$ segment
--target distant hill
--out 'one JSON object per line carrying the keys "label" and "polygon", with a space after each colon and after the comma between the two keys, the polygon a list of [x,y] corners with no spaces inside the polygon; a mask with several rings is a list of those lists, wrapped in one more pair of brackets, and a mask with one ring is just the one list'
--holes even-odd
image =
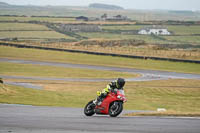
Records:
{"label": "distant hill", "polygon": [[9,4],[4,2],[0,2],[0,4],[1,8],[3,6],[11,6]]}
{"label": "distant hill", "polygon": [[121,10],[125,9],[119,6],[113,5],[104,4],[96,3],[92,3],[94,4],[90,4],[89,7],[92,8],[98,8],[102,9],[115,10]]}
{"label": "distant hill", "polygon": [[171,13],[182,14],[191,15],[189,14],[194,14],[196,12],[184,10],[180,11],[182,10],[178,11],[170,10],[172,11],[168,11]]}

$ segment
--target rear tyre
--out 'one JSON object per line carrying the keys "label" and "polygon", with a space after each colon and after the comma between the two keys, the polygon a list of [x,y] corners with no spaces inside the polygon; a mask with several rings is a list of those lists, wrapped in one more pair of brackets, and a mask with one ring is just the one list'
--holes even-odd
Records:
{"label": "rear tyre", "polygon": [[109,115],[112,117],[116,117],[117,116],[122,112],[123,108],[123,103],[121,102],[114,102],[112,103],[111,104],[109,110]]}
{"label": "rear tyre", "polygon": [[93,100],[91,101],[85,106],[84,110],[84,114],[87,116],[91,116],[95,114],[94,110],[95,108],[95,103],[94,105]]}

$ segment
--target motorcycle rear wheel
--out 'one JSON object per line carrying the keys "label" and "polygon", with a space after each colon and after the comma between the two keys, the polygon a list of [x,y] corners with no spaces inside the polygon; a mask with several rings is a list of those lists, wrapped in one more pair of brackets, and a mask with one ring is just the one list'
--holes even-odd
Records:
{"label": "motorcycle rear wheel", "polygon": [[115,102],[111,103],[109,110],[109,115],[112,117],[116,117],[122,112],[123,108],[123,103],[121,102]]}
{"label": "motorcycle rear wheel", "polygon": [[93,100],[91,101],[85,106],[84,110],[84,114],[87,116],[91,116],[95,114],[94,107],[95,109],[95,106],[93,102]]}

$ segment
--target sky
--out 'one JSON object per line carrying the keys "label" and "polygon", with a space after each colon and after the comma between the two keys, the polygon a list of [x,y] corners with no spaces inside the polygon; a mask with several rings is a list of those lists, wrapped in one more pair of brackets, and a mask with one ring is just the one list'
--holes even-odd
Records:
{"label": "sky", "polygon": [[86,6],[90,4],[91,3],[95,3],[112,4],[120,6],[126,9],[158,9],[177,10],[200,10],[200,0],[0,0],[0,2],[6,2],[10,4],[21,5],[57,5],[76,6]]}

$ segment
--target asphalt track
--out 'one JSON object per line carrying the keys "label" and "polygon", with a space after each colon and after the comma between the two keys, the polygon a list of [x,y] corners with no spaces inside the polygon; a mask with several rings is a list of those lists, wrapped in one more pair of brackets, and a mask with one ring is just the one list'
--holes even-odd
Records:
{"label": "asphalt track", "polygon": [[43,107],[24,105],[16,105],[0,104],[0,133],[72,133],[98,133],[102,132],[107,133],[200,133],[200,118],[187,118],[165,117],[128,117],[120,116],[116,118],[112,118],[107,116],[96,116],[88,117],[83,115],[83,109],[79,108],[73,108],[51,107]]}

